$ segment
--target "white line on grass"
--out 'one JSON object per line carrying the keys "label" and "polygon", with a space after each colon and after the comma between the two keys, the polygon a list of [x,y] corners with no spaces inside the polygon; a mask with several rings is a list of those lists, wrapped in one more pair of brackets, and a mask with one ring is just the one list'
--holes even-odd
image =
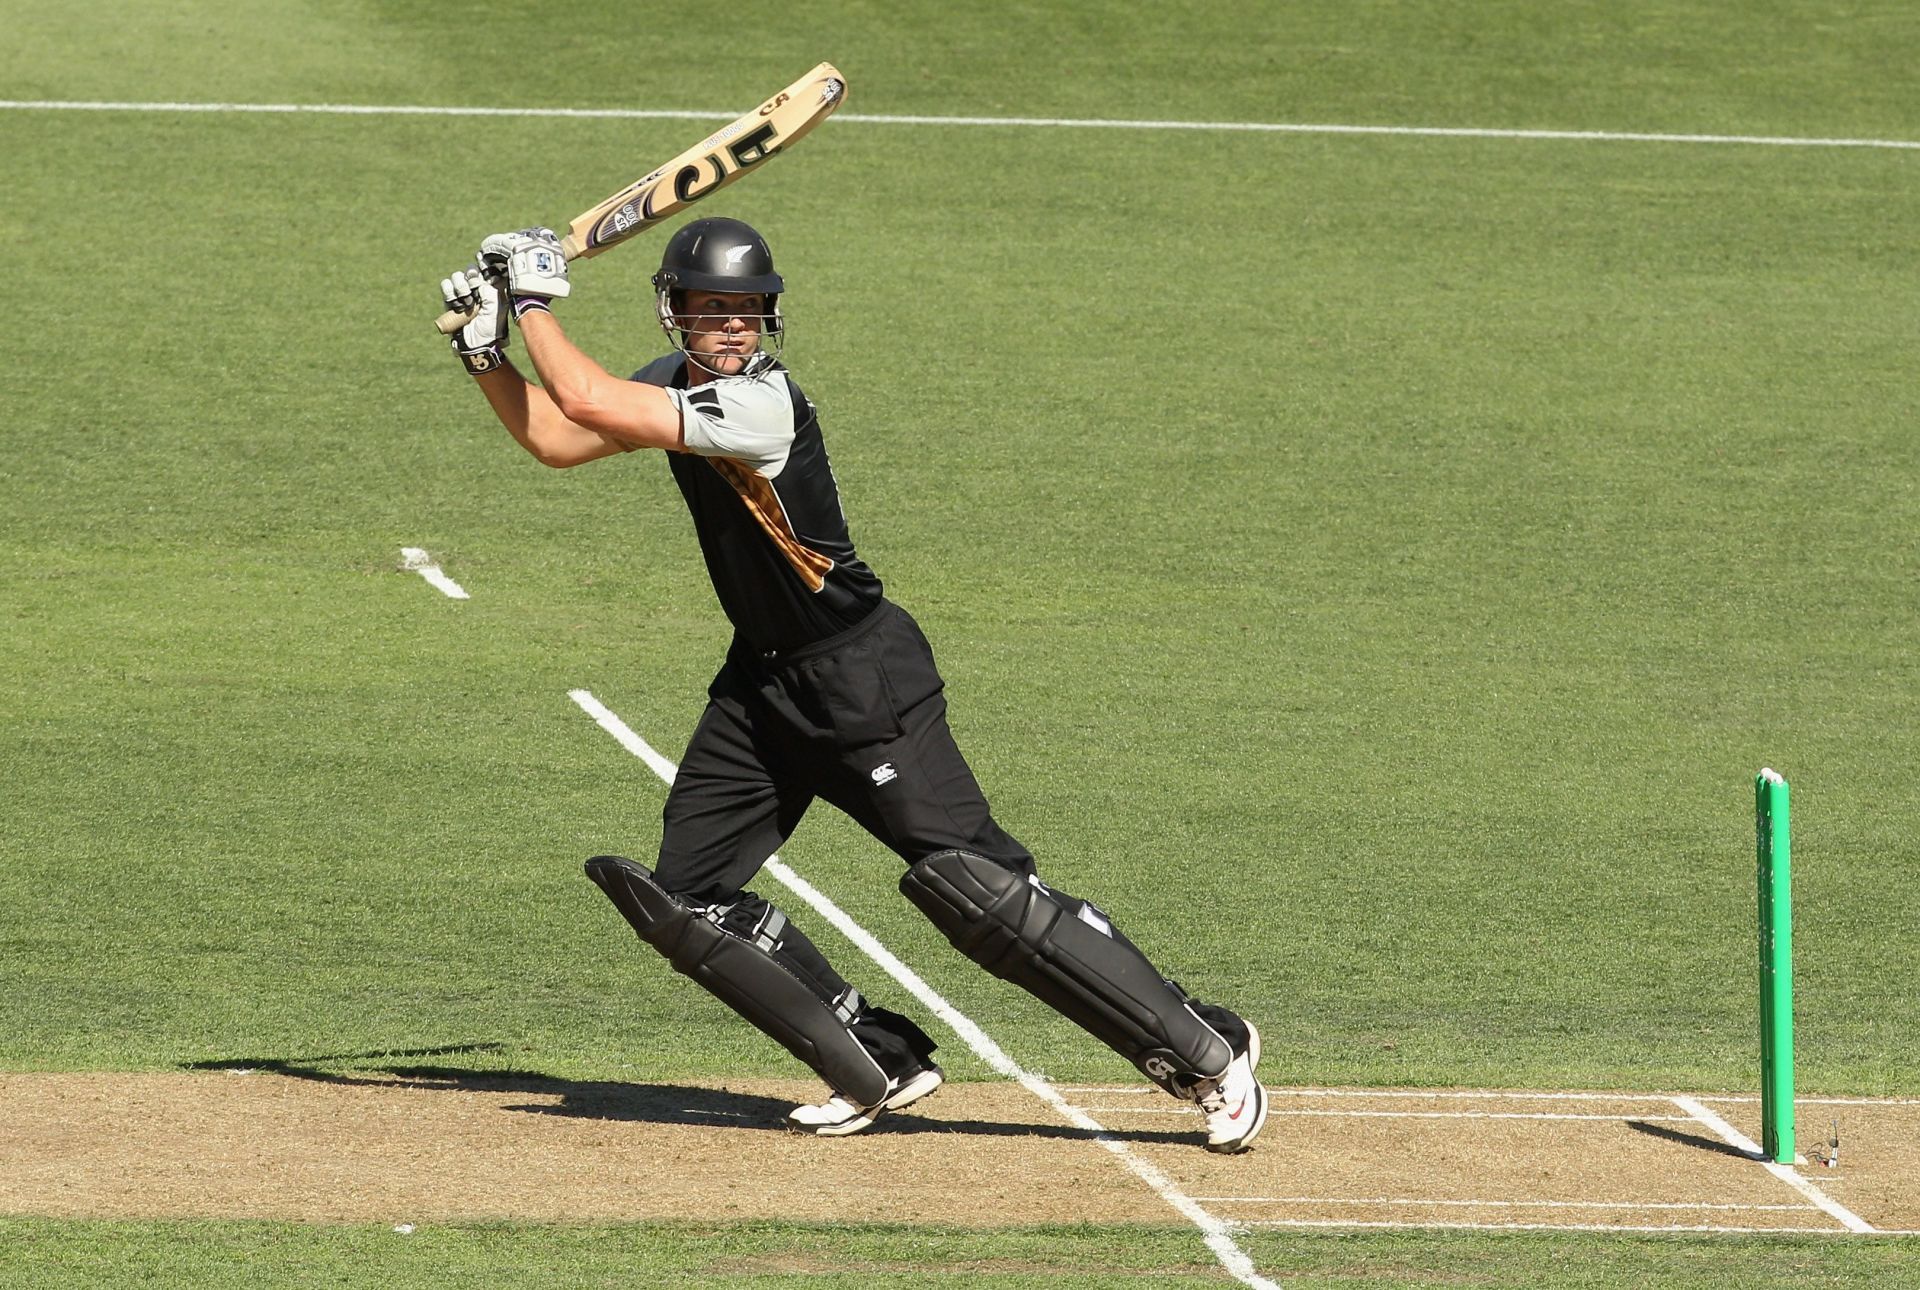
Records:
{"label": "white line on grass", "polygon": [[1569,1231],[1613,1233],[1708,1233],[1738,1235],[1766,1234],[1842,1235],[1834,1229],[1811,1227],[1757,1227],[1706,1225],[1634,1225],[1522,1222],[1486,1222],[1366,1220],[1344,1219],[1255,1219],[1243,1221],[1250,1227],[1299,1228],[1329,1228],[1485,1230]]}
{"label": "white line on grass", "polygon": [[[1854,1106],[1887,1107],[1920,1106],[1920,1099],[1847,1097],[1795,1097],[1794,1106]],[[1701,1103],[1759,1103],[1762,1099],[1757,1096],[1745,1095],[1694,1095]]]}
{"label": "white line on grass", "polygon": [[1458,1090],[1341,1090],[1312,1088],[1270,1089],[1269,1096],[1284,1096],[1369,1099],[1376,1098],[1476,1100],[1565,1101],[1635,1102],[1639,1101],[1670,1102],[1671,1094],[1620,1092]]}
{"label": "white line on grass", "polygon": [[[1018,1082],[1072,1124],[1094,1135],[1092,1140],[1109,1151],[1165,1201],[1202,1231],[1206,1242],[1224,1268],[1239,1281],[1258,1290],[1279,1290],[1275,1283],[1260,1275],[1249,1257],[1233,1242],[1227,1224],[1187,1197],[1162,1171],[1112,1136],[1086,1112],[1070,1103],[1052,1084],[1020,1067],[974,1022],[959,1011],[826,896],[775,856],[769,859],[764,868],[836,928],[959,1035],[962,1040],[996,1072]],[[602,728],[670,785],[678,770],[586,689],[571,690],[568,696]]]}
{"label": "white line on grass", "polygon": [[426,581],[452,599],[469,599],[469,593],[455,581],[446,575],[438,564],[433,562],[428,552],[421,548],[403,547],[401,551],[403,558],[402,569],[419,573]]}
{"label": "white line on grass", "polygon": [[[1273,1106],[1270,1101],[1269,1116],[1349,1118],[1519,1120],[1626,1122],[1689,1122],[1693,1117],[1682,1115],[1595,1114],[1531,1112],[1346,1110],[1291,1108]],[[1199,1114],[1197,1107],[1152,1107],[1096,1106],[1087,1109],[1094,1112],[1134,1115],[1180,1115]]]}
{"label": "white line on grass", "polygon": [[1920,141],[1679,133],[1312,123],[1215,122],[1156,120],[880,115],[846,114],[838,119],[879,124],[901,124],[1121,129],[1126,130],[1176,130],[1294,134],[1432,137],[1554,141],[1737,144],[1784,147],[1920,149]]}
{"label": "white line on grass", "polygon": [[1672,1099],[1675,1105],[1725,1141],[1753,1159],[1838,1221],[1853,1233],[1875,1233],[1873,1226],[1833,1199],[1791,1166],[1767,1159],[1763,1149],[1726,1120],[1691,1097],[1678,1096]]}
{"label": "white line on grass", "polygon": [[[1615,1093],[1559,1091],[1426,1090],[1406,1089],[1380,1090],[1304,1088],[1269,1088],[1269,1097],[1388,1099],[1423,1099],[1657,1102],[1664,1105],[1670,1103],[1673,1095],[1668,1093]],[[1063,1092],[1127,1094],[1152,1094],[1160,1091],[1152,1086],[1131,1085],[1106,1087],[1088,1086],[1063,1086]]]}
{"label": "white line on grass", "polygon": [[1700,1202],[1558,1201],[1515,1200],[1382,1198],[1276,1197],[1244,1196],[1198,1196],[1194,1200],[1212,1203],[1328,1205],[1426,1207],[1641,1210],[1667,1211],[1676,1210],[1795,1212],[1818,1210],[1813,1204],[1743,1204]]}
{"label": "white line on grass", "polygon": [[[1315,1087],[1269,1088],[1269,1097],[1428,1100],[1426,1099],[1548,1101],[1643,1102],[1671,1103],[1675,1095],[1670,1092],[1525,1091],[1509,1090],[1336,1089]],[[1845,1106],[1900,1108],[1920,1105],[1920,1099],[1885,1097],[1796,1097],[1796,1107]],[[1060,1086],[1064,1093],[1123,1095],[1158,1095],[1161,1091],[1150,1085],[1120,1086]],[[1692,1099],[1703,1104],[1753,1104],[1762,1101],[1757,1095],[1691,1094]]]}
{"label": "white line on grass", "polygon": [[[1920,141],[1877,139],[1578,130],[1310,123],[840,113],[835,119],[841,122],[878,125],[1226,132],[1319,135],[1426,137],[1585,142],[1628,142],[1816,148],[1920,150]],[[677,120],[732,120],[738,112],[712,110],[400,105],[294,104],[211,102],[31,100],[0,100],[0,110],[295,114],[337,115]]]}

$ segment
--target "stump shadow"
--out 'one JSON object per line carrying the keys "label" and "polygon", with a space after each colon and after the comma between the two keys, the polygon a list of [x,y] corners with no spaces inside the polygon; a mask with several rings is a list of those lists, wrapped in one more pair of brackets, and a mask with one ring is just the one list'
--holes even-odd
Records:
{"label": "stump shadow", "polygon": [[1722,1140],[1680,1130],[1661,1124],[1638,1120],[1630,1120],[1626,1122],[1630,1129],[1647,1135],[1678,1144],[1746,1160],[1754,1159],[1752,1154]]}

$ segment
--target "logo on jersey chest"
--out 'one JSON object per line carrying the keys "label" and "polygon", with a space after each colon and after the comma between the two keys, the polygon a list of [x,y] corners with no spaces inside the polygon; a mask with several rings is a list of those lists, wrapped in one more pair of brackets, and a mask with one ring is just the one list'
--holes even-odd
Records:
{"label": "logo on jersey chest", "polygon": [[886,762],[873,769],[870,773],[871,780],[876,787],[890,783],[898,777],[898,773],[892,762]]}

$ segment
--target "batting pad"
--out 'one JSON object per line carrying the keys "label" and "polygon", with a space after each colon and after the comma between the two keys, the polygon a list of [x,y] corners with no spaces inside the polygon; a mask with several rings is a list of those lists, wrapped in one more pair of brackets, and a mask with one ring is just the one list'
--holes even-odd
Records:
{"label": "batting pad", "polygon": [[659,886],[648,869],[623,857],[601,856],[588,861],[586,871],[640,936],[662,954],[676,970],[694,980],[820,1075],[834,1091],[862,1108],[878,1105],[889,1093],[890,1079],[848,1028],[861,1004],[852,990],[841,1008],[831,1007],[775,957],[779,943],[766,937],[750,940],[721,927],[704,911],[686,905]]}
{"label": "batting pad", "polygon": [[1233,1058],[1229,1044],[1194,1013],[1185,994],[1164,978],[1136,947],[1113,933],[1102,917],[1096,922],[1081,918],[1049,890],[1006,867],[972,853],[950,849],[914,863],[900,882],[901,891],[944,933],[956,949],[997,976],[1022,987],[1128,1059],[1150,1079],[1175,1096],[1187,1097],[1195,1080],[1220,1076]]}

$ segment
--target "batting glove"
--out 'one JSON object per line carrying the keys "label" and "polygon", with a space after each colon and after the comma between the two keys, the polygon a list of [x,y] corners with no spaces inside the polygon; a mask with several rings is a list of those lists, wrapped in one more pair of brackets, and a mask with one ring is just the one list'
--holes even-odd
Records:
{"label": "batting glove", "polygon": [[535,227],[511,233],[494,234],[484,240],[479,251],[479,263],[491,281],[506,287],[516,320],[532,309],[548,310],[552,299],[566,297],[570,292],[566,260],[558,236],[550,229]]}
{"label": "batting glove", "polygon": [[508,333],[507,315],[502,292],[494,286],[476,268],[456,271],[441,283],[446,308],[461,313],[473,312],[470,320],[450,337],[453,349],[470,374],[477,375],[497,369],[504,364]]}

